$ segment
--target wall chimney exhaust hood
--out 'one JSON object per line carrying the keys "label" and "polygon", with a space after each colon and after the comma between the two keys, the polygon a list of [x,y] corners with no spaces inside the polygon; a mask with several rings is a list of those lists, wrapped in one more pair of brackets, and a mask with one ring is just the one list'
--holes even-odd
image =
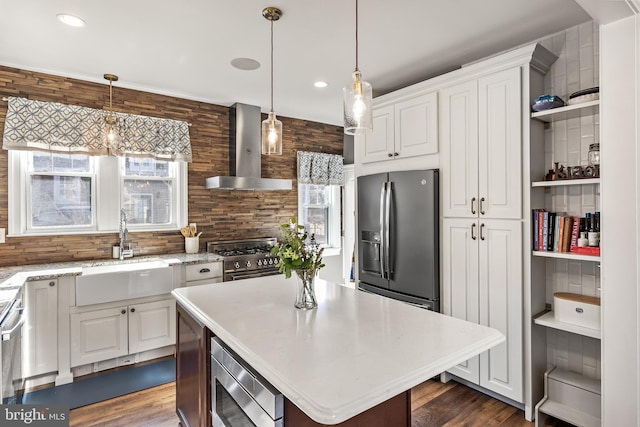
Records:
{"label": "wall chimney exhaust hood", "polygon": [[261,177],[261,115],[259,107],[238,103],[231,105],[230,115],[229,172],[231,176],[219,176],[206,178],[205,189],[265,190],[292,190],[292,181],[288,179],[273,179]]}

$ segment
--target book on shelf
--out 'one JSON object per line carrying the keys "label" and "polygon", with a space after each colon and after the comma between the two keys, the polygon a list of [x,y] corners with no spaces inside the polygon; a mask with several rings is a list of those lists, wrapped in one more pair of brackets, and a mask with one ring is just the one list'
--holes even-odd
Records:
{"label": "book on shelf", "polygon": [[600,256],[600,247],[581,247],[577,246],[571,250],[572,253],[584,255]]}
{"label": "book on shelf", "polygon": [[569,251],[573,251],[574,248],[578,247],[578,241],[580,230],[580,217],[574,217],[571,232]]}

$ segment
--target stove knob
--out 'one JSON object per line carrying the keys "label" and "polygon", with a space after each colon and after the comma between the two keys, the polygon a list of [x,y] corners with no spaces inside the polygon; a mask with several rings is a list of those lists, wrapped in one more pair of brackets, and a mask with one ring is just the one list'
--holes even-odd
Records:
{"label": "stove knob", "polygon": [[234,264],[234,268],[237,269],[241,268],[240,267],[240,263],[236,261]]}
{"label": "stove knob", "polygon": [[249,268],[251,267],[251,260],[247,260],[246,263],[246,267]]}
{"label": "stove knob", "polygon": [[260,258],[257,262],[257,266],[260,267],[262,266],[262,261]]}
{"label": "stove knob", "polygon": [[269,260],[269,265],[272,265],[273,264],[273,260],[271,257]]}

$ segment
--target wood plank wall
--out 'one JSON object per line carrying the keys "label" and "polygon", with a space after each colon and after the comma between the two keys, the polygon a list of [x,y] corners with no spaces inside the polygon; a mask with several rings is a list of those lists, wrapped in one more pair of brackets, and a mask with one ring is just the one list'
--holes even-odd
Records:
{"label": "wood plank wall", "polygon": [[[222,106],[122,88],[116,83],[113,90],[113,107],[115,111],[186,121],[192,124],[190,128],[193,162],[188,165],[189,221],[197,223],[199,231],[204,231],[200,241],[202,251],[207,241],[279,236],[279,224],[297,213],[296,168],[296,153],[300,150],[342,154],[343,136],[341,127],[279,116],[283,124],[283,156],[262,157],[262,177],[293,179],[293,191],[254,191],[206,190],[203,185],[207,176],[228,175],[229,107]],[[0,244],[0,267],[34,264],[110,258],[111,247],[118,239],[117,232],[76,236],[8,237],[5,244]],[[108,108],[109,94],[108,85],[95,83],[19,69],[0,66],[0,97],[17,96],[42,101],[50,101],[101,109]],[[130,234],[136,256],[184,252],[182,235],[177,230],[170,232],[134,232]],[[8,207],[7,152],[0,149],[0,227],[8,228]],[[0,136],[3,131],[8,103],[0,101]]]}

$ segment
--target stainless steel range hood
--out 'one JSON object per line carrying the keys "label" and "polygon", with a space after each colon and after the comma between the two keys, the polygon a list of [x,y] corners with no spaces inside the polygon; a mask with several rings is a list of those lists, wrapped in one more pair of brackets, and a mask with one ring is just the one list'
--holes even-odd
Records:
{"label": "stainless steel range hood", "polygon": [[292,181],[287,179],[273,179],[261,177],[261,115],[259,107],[238,103],[231,105],[230,117],[229,172],[231,176],[219,176],[207,178],[205,185],[207,189],[263,190],[292,190]]}

